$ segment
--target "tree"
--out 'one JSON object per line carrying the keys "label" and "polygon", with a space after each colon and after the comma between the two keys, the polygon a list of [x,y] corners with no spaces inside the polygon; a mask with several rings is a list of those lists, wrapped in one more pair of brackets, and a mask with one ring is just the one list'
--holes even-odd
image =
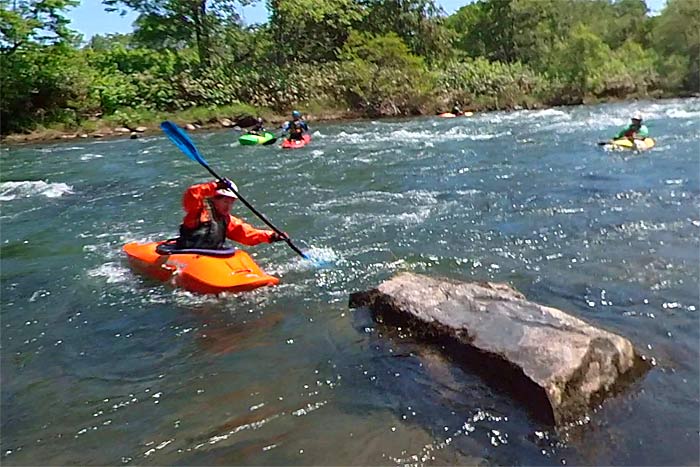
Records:
{"label": "tree", "polygon": [[700,92],[700,27],[700,3],[696,0],[668,0],[666,7],[658,18],[653,31],[654,47],[666,60],[663,66],[667,69],[673,69],[676,74],[682,65],[687,63],[687,73],[684,81],[686,89],[696,92]]}
{"label": "tree", "polygon": [[270,0],[267,5],[271,13],[270,26],[277,48],[275,55],[277,64],[288,61],[317,62],[325,62],[335,60],[353,29],[358,26],[366,14],[366,10],[355,0]]}
{"label": "tree", "polygon": [[119,5],[128,7],[140,13],[136,23],[135,37],[145,45],[156,48],[182,48],[194,42],[197,48],[200,64],[208,67],[211,63],[211,53],[213,45],[213,39],[216,35],[217,29],[231,22],[236,23],[240,20],[235,5],[244,5],[251,2],[247,0],[103,0],[104,4],[108,6],[108,11],[116,11]]}
{"label": "tree", "polygon": [[470,57],[476,58],[487,54],[486,40],[483,36],[484,32],[481,25],[485,23],[485,12],[482,7],[483,3],[479,2],[470,4],[460,8],[457,12],[447,18],[445,22],[445,26],[453,31],[455,36],[453,43],[454,47],[464,52]]}
{"label": "tree", "polygon": [[419,108],[421,99],[427,97],[433,89],[433,80],[431,74],[427,71],[422,58],[412,54],[404,42],[394,33],[382,36],[375,36],[355,32],[349,37],[341,55],[344,60],[342,66],[341,83],[345,90],[347,98],[350,103],[371,115],[396,115],[413,113]]}
{"label": "tree", "polygon": [[647,16],[648,9],[644,0],[618,0],[612,4],[612,18],[607,22],[615,25],[609,29],[605,37],[606,42],[611,48],[615,49],[623,45],[626,41],[631,40],[640,43],[644,43],[647,32],[648,17]]}
{"label": "tree", "polygon": [[594,34],[584,25],[580,25],[572,30],[568,38],[557,44],[550,65],[550,74],[561,77],[580,98],[584,97],[590,92],[597,93],[601,92],[601,80],[602,72],[611,54],[611,50],[599,37]]}
{"label": "tree", "polygon": [[64,12],[67,8],[78,4],[78,0],[54,0],[50,1],[34,0],[0,0],[1,9],[0,14],[0,53],[6,57],[24,48],[68,42],[73,43],[79,38],[74,32],[68,28],[69,20],[64,16]]}
{"label": "tree", "polygon": [[444,26],[442,16],[443,10],[436,5],[434,0],[364,0],[360,2],[368,11],[365,21],[360,30],[377,35],[385,35],[393,33],[400,37],[413,53],[429,59],[444,56],[451,51],[451,38],[450,30]]}
{"label": "tree", "polygon": [[108,50],[118,45],[125,47],[132,47],[133,37],[131,34],[117,34],[94,35],[88,42],[85,48],[96,51],[101,51]]}
{"label": "tree", "polygon": [[68,120],[74,123],[76,111],[80,111],[81,96],[85,98],[89,69],[75,49],[79,36],[68,28],[69,21],[64,15],[67,8],[78,4],[73,0],[37,0],[11,1],[2,0],[0,14],[0,128],[3,133],[32,127],[37,120]]}

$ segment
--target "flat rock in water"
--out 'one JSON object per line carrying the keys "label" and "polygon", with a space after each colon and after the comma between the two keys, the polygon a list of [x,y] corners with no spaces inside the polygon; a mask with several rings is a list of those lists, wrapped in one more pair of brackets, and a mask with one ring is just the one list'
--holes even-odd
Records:
{"label": "flat rock in water", "polygon": [[525,402],[538,418],[557,425],[580,419],[594,406],[647,371],[649,366],[626,338],[595,327],[560,310],[528,301],[521,293],[505,284],[459,282],[408,273],[401,273],[370,291],[354,293],[350,298],[350,307],[369,307],[377,321],[390,325],[408,326],[413,335],[439,344],[458,361],[477,371],[490,382],[511,392],[515,398]]}

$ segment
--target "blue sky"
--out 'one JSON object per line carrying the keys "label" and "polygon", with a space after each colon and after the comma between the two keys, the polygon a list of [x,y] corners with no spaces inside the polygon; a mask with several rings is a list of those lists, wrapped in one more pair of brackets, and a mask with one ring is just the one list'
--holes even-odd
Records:
{"label": "blue sky", "polygon": [[[109,13],[105,11],[101,0],[83,0],[79,6],[71,10],[68,15],[71,20],[71,27],[84,35],[86,40],[96,34],[124,33],[132,31],[132,24],[137,15],[132,12],[122,17],[117,13]],[[260,0],[257,5],[242,8],[241,14],[247,24],[259,23],[267,21],[267,12],[264,1]],[[437,0],[437,2],[449,15],[468,3],[472,3],[475,0]],[[648,6],[652,12],[659,12],[667,0],[645,0]]]}

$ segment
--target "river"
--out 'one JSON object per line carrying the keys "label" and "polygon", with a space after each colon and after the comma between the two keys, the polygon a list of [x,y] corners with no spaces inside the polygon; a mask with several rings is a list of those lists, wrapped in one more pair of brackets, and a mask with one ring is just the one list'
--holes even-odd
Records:
{"label": "river", "polygon": [[[7,465],[403,465],[561,465],[565,464],[698,465],[700,425],[700,300],[700,99],[687,99],[478,114],[470,118],[428,118],[312,124],[313,140],[307,148],[286,152],[277,147],[239,147],[232,132],[193,133],[192,137],[213,168],[234,180],[247,199],[303,246],[328,261],[320,268],[302,260],[283,243],[246,248],[265,271],[281,278],[281,285],[238,295],[199,297],[137,276],[130,270],[120,249],[125,242],[173,237],[181,220],[180,195],[189,184],[207,180],[208,174],[161,135],[132,140],[76,140],[57,144],[5,147],[0,151],[2,408],[2,464]],[[534,420],[524,408],[430,348],[375,326],[366,310],[348,309],[348,294],[375,286],[400,270],[466,280],[507,281],[533,301],[560,308],[630,339],[655,365],[646,376],[571,427],[557,431]],[[606,152],[597,146],[637,111],[643,111],[658,147],[642,154]],[[263,225],[239,203],[233,213],[259,227]]]}

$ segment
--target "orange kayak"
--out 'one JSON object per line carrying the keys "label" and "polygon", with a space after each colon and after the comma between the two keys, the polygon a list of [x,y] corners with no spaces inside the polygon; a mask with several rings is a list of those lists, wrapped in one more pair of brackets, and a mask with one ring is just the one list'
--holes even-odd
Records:
{"label": "orange kayak", "polygon": [[132,267],[136,270],[154,279],[168,282],[192,292],[204,294],[215,294],[223,292],[239,292],[248,291],[264,286],[271,286],[279,283],[279,279],[264,273],[246,252],[237,249],[219,250],[187,250],[173,251],[174,243],[162,242],[136,243],[127,243],[123,248]]}

